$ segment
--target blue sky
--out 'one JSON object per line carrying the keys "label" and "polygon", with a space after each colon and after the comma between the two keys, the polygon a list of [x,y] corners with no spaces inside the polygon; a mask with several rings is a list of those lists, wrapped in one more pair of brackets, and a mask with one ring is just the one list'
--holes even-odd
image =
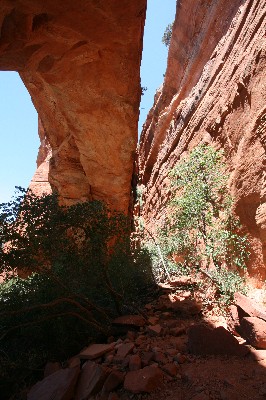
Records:
{"label": "blue sky", "polygon": [[[36,169],[36,160],[39,144],[38,133],[37,114],[31,100],[30,96],[25,87],[18,74],[14,72],[0,72],[0,179],[0,203],[8,201],[14,193],[15,186],[27,187]],[[152,107],[154,95],[157,88],[162,84],[167,62],[167,48],[162,44],[161,40],[166,26],[174,20],[176,4],[176,0],[148,0],[148,6],[144,37],[144,46],[141,69],[141,76],[142,86],[149,88],[142,97],[140,109],[139,130],[140,131],[149,110]]]}
{"label": "blue sky", "polygon": [[176,7],[176,0],[148,0],[148,4],[144,36],[144,43],[141,67],[141,85],[148,89],[142,97],[140,109],[139,128],[140,133],[142,126],[145,121],[147,114],[152,106],[154,97],[156,90],[163,83],[163,75],[166,69],[168,50],[161,40],[166,27],[170,23],[174,22]]}

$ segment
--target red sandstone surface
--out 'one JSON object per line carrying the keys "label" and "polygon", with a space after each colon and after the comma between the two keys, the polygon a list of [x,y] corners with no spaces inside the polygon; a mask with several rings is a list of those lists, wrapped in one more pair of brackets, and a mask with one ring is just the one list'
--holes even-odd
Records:
{"label": "red sandstone surface", "polygon": [[266,275],[265,263],[266,259],[266,218],[265,151],[266,129],[265,40],[265,23],[266,3],[262,0],[237,0],[231,1],[223,0],[198,2],[189,0],[177,2],[177,10],[169,52],[167,69],[163,86],[156,94],[153,107],[150,111],[142,131],[139,154],[140,183],[144,188],[142,216],[148,226],[152,227],[160,217],[169,195],[169,185],[168,172],[185,154],[199,143],[204,142],[224,151],[229,176],[230,191],[235,199],[235,210],[248,234],[252,245],[249,272],[260,279],[265,279]]}
{"label": "red sandstone surface", "polygon": [[49,173],[49,182],[59,193],[66,204],[70,204],[78,200],[93,199],[105,200],[113,207],[119,210],[127,211],[129,206],[134,153],[137,141],[137,132],[138,110],[141,93],[139,71],[142,47],[142,38],[146,9],[146,0],[133,1],[125,0],[93,1],[75,0],[56,1],[52,0],[2,0],[0,6],[0,70],[13,70],[18,71],[31,96],[37,110],[45,132],[44,140],[49,143],[52,153],[48,171],[48,163],[40,165],[32,183],[36,190],[36,184],[43,181],[43,177]]}

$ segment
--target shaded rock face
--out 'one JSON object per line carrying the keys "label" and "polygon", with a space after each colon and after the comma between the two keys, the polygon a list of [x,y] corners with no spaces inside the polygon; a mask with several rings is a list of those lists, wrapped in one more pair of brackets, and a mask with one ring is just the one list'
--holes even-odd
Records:
{"label": "shaded rock face", "polygon": [[265,169],[266,120],[265,101],[266,97],[265,82],[265,18],[266,6],[264,0],[235,0],[231,2],[224,0],[213,0],[196,2],[189,0],[185,2],[177,2],[177,9],[164,84],[156,94],[154,104],[143,127],[140,144],[139,159],[140,182],[144,187],[142,215],[148,225],[152,227],[155,220],[159,219],[169,195],[169,184],[168,173],[176,164],[181,157],[198,144],[204,142],[212,145],[218,149],[223,148],[230,178],[229,183],[231,192],[235,200],[235,210],[249,235],[252,246],[249,271],[253,275],[265,280],[266,274],[266,202]]}
{"label": "shaded rock face", "polygon": [[[125,0],[98,0],[86,1],[82,0],[58,2],[53,0],[19,0],[15,2],[8,0],[2,0],[0,7],[0,70],[13,70],[18,71],[31,96],[37,110],[45,132],[43,140],[49,143],[52,155],[49,164],[49,182],[59,193],[65,204],[71,204],[77,200],[96,199],[105,200],[114,208],[124,211],[128,210],[130,199],[130,190],[134,155],[137,139],[138,108],[141,94],[139,72],[142,44],[142,38],[146,7],[146,0],[135,1]],[[39,177],[35,176],[34,181],[42,180],[42,174],[48,174],[46,162]]]}

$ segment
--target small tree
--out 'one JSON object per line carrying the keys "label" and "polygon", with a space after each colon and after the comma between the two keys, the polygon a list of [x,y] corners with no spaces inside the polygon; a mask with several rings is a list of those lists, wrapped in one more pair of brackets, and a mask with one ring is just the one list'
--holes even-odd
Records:
{"label": "small tree", "polygon": [[161,230],[161,243],[167,257],[178,258],[181,265],[191,269],[199,268],[217,281],[215,277],[223,267],[234,271],[245,267],[246,262],[249,254],[247,248],[248,244],[246,236],[240,236],[237,232],[240,225],[238,219],[234,216],[232,211],[233,201],[229,194],[227,186],[227,177],[222,159],[222,151],[217,151],[210,146],[204,145],[199,145],[171,171],[170,175],[173,192],[173,196],[168,207],[168,215]]}
{"label": "small tree", "polygon": [[163,35],[162,39],[162,43],[165,44],[166,47],[169,47],[171,41],[172,33],[173,23],[169,23],[171,24],[168,24]]}

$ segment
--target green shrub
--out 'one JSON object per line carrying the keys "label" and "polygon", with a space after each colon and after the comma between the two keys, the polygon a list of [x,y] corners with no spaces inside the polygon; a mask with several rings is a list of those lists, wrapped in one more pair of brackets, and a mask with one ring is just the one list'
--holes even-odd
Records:
{"label": "green shrub", "polygon": [[[110,211],[105,204],[97,201],[79,203],[68,208],[60,206],[56,194],[38,197],[29,192],[22,190],[10,203],[0,205],[0,270],[7,276],[4,284],[0,285],[0,368],[0,391],[6,399],[12,389],[15,394],[22,381],[33,379],[32,371],[37,373],[47,360],[63,360],[79,351],[82,347],[98,336],[107,336],[110,332],[110,322],[117,314],[129,310],[144,297],[146,287],[151,285],[152,277],[146,252],[132,251],[130,240],[130,225],[128,219],[120,213]],[[16,271],[29,275],[25,280],[16,276]]]}
{"label": "green shrub", "polygon": [[220,273],[220,278],[213,276],[212,278],[221,289],[219,293],[224,294],[221,283],[225,270],[233,270],[235,274],[244,269],[249,255],[247,238],[238,234],[240,227],[239,221],[233,214],[233,201],[229,194],[227,186],[227,177],[222,159],[222,151],[217,151],[208,145],[199,145],[171,171],[170,175],[173,195],[169,204],[164,222],[160,232],[160,245],[163,250],[166,259],[174,261],[175,257],[179,259],[179,265],[190,270],[201,270],[208,271],[208,275]]}
{"label": "green shrub", "polygon": [[171,24],[168,24],[163,35],[162,39],[162,43],[165,44],[166,47],[169,47],[171,40],[172,35],[173,23],[169,23]]}

